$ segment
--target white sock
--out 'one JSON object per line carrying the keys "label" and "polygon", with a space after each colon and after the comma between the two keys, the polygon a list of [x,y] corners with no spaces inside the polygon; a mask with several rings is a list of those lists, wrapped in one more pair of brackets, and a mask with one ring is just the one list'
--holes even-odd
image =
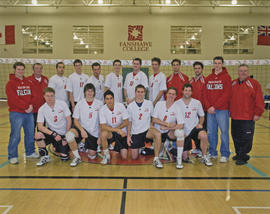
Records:
{"label": "white sock", "polygon": [[75,157],[80,159],[80,154],[79,156],[78,150],[76,150],[72,151],[72,152]]}
{"label": "white sock", "polygon": [[160,159],[158,157],[154,157],[154,161]]}
{"label": "white sock", "polygon": [[109,150],[107,149],[102,150],[104,151],[104,155],[109,156],[110,156]]}
{"label": "white sock", "polygon": [[181,159],[182,160],[183,147],[177,147],[177,159]]}

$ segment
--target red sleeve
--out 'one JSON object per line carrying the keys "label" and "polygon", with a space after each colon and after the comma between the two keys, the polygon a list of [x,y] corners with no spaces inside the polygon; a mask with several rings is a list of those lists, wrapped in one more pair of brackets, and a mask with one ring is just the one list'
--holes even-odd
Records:
{"label": "red sleeve", "polygon": [[6,86],[6,91],[8,103],[9,107],[13,107],[24,110],[28,109],[29,105],[30,104],[26,103],[19,99],[15,99],[18,97],[16,91],[14,87],[13,87],[11,82],[8,82]]}
{"label": "red sleeve", "polygon": [[213,106],[216,109],[222,108],[223,107],[227,105],[228,105],[228,104],[230,100],[231,93],[232,81],[230,76],[228,75],[225,80],[224,82],[224,86],[222,95],[217,99]]}
{"label": "red sleeve", "polygon": [[256,93],[255,108],[255,115],[260,116],[263,114],[264,110],[264,99],[262,90],[260,85],[257,81],[256,83],[256,87],[255,91]]}

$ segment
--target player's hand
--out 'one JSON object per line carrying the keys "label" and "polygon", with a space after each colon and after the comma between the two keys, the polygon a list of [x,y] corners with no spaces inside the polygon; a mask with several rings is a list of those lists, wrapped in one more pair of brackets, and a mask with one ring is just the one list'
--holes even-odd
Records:
{"label": "player's hand", "polygon": [[28,109],[25,110],[26,113],[31,113],[33,109],[33,106],[31,105],[29,105]]}
{"label": "player's hand", "polygon": [[82,130],[81,133],[82,138],[84,138],[84,139],[88,137],[88,136],[85,130]]}
{"label": "player's hand", "polygon": [[62,138],[62,144],[63,146],[67,145],[67,141],[66,138]]}
{"label": "player's hand", "polygon": [[175,127],[176,124],[174,123],[168,123],[167,127],[168,125],[168,128],[172,128]]}
{"label": "player's hand", "polygon": [[120,137],[125,137],[126,135],[126,133],[121,129],[120,129],[116,132],[120,135],[122,136]]}
{"label": "player's hand", "polygon": [[101,145],[101,140],[102,139],[98,138],[97,143],[99,145]]}
{"label": "player's hand", "polygon": [[55,138],[56,141],[61,141],[62,140],[61,136],[57,134]]}
{"label": "player's hand", "polygon": [[200,124],[197,124],[196,129],[200,129],[204,127]]}
{"label": "player's hand", "polygon": [[254,114],[253,121],[257,121],[261,118],[259,116],[255,115]]}
{"label": "player's hand", "polygon": [[216,112],[215,113],[215,108],[212,106],[206,111],[210,114],[215,114]]}
{"label": "player's hand", "polygon": [[132,140],[131,141],[131,136],[129,134],[127,137],[127,142],[128,146],[131,146]]}
{"label": "player's hand", "polygon": [[160,126],[160,129],[163,130],[168,130],[168,127],[162,126]]}

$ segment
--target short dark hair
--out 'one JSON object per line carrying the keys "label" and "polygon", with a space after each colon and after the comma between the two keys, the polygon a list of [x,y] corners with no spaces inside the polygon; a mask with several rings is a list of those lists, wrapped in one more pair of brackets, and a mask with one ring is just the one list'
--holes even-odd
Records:
{"label": "short dark hair", "polygon": [[43,67],[41,63],[34,63],[32,66],[32,67],[34,71],[34,67],[37,65],[41,66],[42,69]]}
{"label": "short dark hair", "polygon": [[174,59],[171,61],[171,65],[173,65],[174,62],[178,62],[180,66],[181,64],[181,60],[179,59]]}
{"label": "short dark hair", "polygon": [[144,93],[146,91],[145,87],[141,84],[140,84],[135,87],[135,91],[136,93],[137,89],[141,88],[144,89]]}
{"label": "short dark hair", "polygon": [[96,62],[91,65],[92,69],[97,66],[101,67],[101,65],[97,62]]}
{"label": "short dark hair", "polygon": [[223,64],[224,62],[224,58],[221,56],[217,56],[213,58],[213,61],[217,60],[221,60]]}
{"label": "short dark hair", "polygon": [[152,64],[154,62],[158,62],[159,66],[161,63],[161,59],[157,57],[155,57],[151,59]]}
{"label": "short dark hair", "polygon": [[107,90],[104,94],[104,98],[105,100],[106,96],[111,95],[114,99],[114,94],[111,90]]}
{"label": "short dark hair", "polygon": [[57,62],[56,65],[56,70],[60,64],[64,65],[64,63],[62,62]]}
{"label": "short dark hair", "polygon": [[25,64],[21,62],[16,62],[13,64],[13,68],[15,71],[18,66],[23,66],[25,70]]}
{"label": "short dark hair", "polygon": [[46,87],[43,91],[43,95],[45,95],[47,93],[51,93],[55,94],[55,90],[54,89],[50,87]]}
{"label": "short dark hair", "polygon": [[84,88],[84,95],[86,91],[90,89],[94,91],[94,97],[95,95],[95,86],[91,83],[89,83],[85,85]]}
{"label": "short dark hair", "polygon": [[170,87],[168,88],[166,93],[168,93],[169,90],[174,90],[176,92],[176,96],[178,94],[177,89],[174,87]]}
{"label": "short dark hair", "polygon": [[134,58],[132,62],[137,61],[139,61],[140,65],[142,65],[142,61],[141,58],[137,58],[139,57],[135,58]]}
{"label": "short dark hair", "polygon": [[244,63],[242,65],[241,63],[238,67],[238,68],[242,67],[246,67],[248,68],[250,67],[246,64]]}
{"label": "short dark hair", "polygon": [[193,67],[194,69],[196,65],[200,65],[203,70],[204,66],[203,63],[199,62],[200,61],[196,61],[193,63]]}
{"label": "short dark hair", "polygon": [[119,59],[115,59],[113,62],[113,65],[117,62],[121,63],[119,64],[121,65],[122,64],[120,60]]}
{"label": "short dark hair", "polygon": [[185,83],[182,88],[182,90],[183,92],[185,88],[191,88],[192,92],[193,90],[193,88],[191,84],[189,83]]}
{"label": "short dark hair", "polygon": [[83,65],[82,61],[79,59],[75,59],[73,63],[74,67],[76,63],[81,63],[79,64]]}

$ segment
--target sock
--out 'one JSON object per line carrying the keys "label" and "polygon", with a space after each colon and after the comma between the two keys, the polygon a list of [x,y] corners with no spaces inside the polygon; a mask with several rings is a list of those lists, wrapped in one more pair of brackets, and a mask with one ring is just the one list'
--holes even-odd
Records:
{"label": "sock", "polygon": [[72,151],[73,155],[77,158],[81,159],[79,154],[78,151],[79,150],[76,150]]}
{"label": "sock", "polygon": [[48,151],[47,151],[46,147],[42,148],[39,148],[39,152],[40,156],[47,156],[48,155]]}
{"label": "sock", "polygon": [[109,156],[110,156],[109,151],[108,149],[104,149],[103,152],[104,150],[104,155]]}
{"label": "sock", "polygon": [[158,157],[154,157],[154,161],[160,159]]}
{"label": "sock", "polygon": [[177,147],[177,158],[182,160],[183,147]]}

